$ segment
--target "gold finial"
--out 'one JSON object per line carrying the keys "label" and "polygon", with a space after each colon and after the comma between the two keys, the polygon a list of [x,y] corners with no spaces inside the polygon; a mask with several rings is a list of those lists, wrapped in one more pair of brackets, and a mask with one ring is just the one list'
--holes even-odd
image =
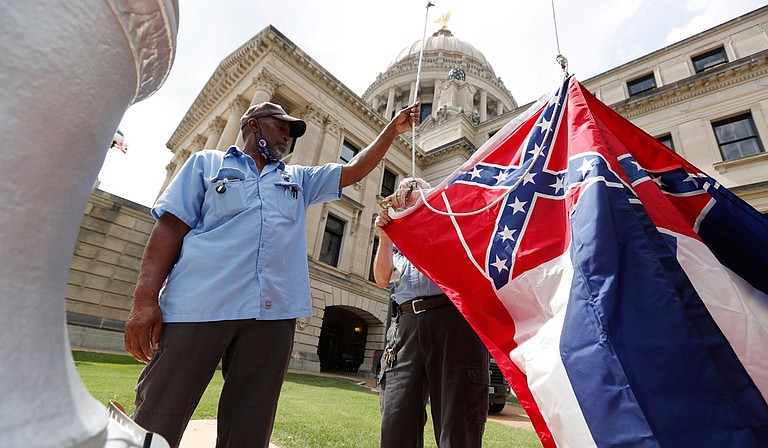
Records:
{"label": "gold finial", "polygon": [[441,25],[441,29],[447,29],[447,24],[450,19],[451,12],[447,11],[443,16],[437,19],[434,23]]}

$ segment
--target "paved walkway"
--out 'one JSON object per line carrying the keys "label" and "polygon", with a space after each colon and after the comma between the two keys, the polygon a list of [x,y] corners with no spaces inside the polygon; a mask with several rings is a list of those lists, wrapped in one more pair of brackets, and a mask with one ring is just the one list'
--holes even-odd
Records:
{"label": "paved walkway", "polygon": [[[190,421],[180,443],[179,448],[210,448],[215,447],[216,439],[216,419],[209,420],[194,420]],[[349,379],[361,385],[361,387],[367,387],[373,390],[376,388],[376,382],[374,378],[368,378],[356,376],[350,376],[328,373],[311,373],[316,375]],[[297,371],[289,370],[290,372],[306,374],[306,371]],[[281,448],[278,446],[270,443],[270,448]]]}
{"label": "paved walkway", "polygon": [[[184,434],[180,444],[180,448],[211,448],[215,446],[216,438],[216,420],[191,420]],[[533,431],[533,427],[525,412],[521,407],[508,404],[501,413],[495,414],[489,414],[488,419],[499,423],[518,428]],[[355,376],[348,376],[324,373],[317,373],[317,375],[344,378],[358,383],[363,387],[367,387],[375,391],[376,387],[375,379]],[[270,448],[280,448],[276,445],[270,444]]]}
{"label": "paved walkway", "polygon": [[[189,423],[181,441],[179,448],[213,448],[216,444],[216,420],[192,420]],[[270,448],[280,448],[276,445],[270,443]]]}

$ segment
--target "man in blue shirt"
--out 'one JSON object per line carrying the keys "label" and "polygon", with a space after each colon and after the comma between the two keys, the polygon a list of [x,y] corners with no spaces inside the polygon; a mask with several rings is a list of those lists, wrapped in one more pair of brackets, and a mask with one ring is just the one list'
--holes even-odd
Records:
{"label": "man in blue shirt", "polygon": [[418,123],[419,102],[399,112],[369,146],[344,165],[334,163],[313,167],[286,165],[279,160],[287,153],[289,141],[304,134],[307,123],[286,114],[281,106],[268,102],[251,106],[241,118],[244,149],[232,146],[227,151],[205,150],[192,154],[151,210],[156,222],[145,249],[134,294],[135,298],[125,329],[126,350],[139,361],[148,363],[137,383],[135,421],[148,430],[164,436],[171,446],[178,446],[187,423],[221,360],[225,381],[219,403],[217,447],[268,447],[279,395],[291,354],[296,317],[312,315],[305,236],[305,216],[308,205],[341,198],[341,188],[363,179],[380,161],[396,137]]}
{"label": "man in blue shirt", "polygon": [[[379,381],[381,414],[382,418],[380,448],[423,447],[424,427],[427,421],[426,406],[429,399],[437,445],[442,448],[480,448],[488,411],[489,357],[487,349],[469,324],[440,288],[399,252],[393,250],[393,243],[386,233],[386,227],[391,220],[386,209],[377,216],[376,225],[380,238],[374,264],[374,274],[378,287],[393,288],[392,298],[396,306],[393,325],[388,328]],[[387,201],[394,209],[405,209],[414,206],[422,191],[430,187],[424,180],[405,178],[400,184],[397,190]]]}

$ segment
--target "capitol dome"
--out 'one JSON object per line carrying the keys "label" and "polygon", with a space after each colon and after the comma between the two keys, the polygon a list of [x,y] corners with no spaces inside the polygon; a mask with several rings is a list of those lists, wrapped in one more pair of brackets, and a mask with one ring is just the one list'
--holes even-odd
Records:
{"label": "capitol dome", "polygon": [[[456,37],[452,34],[450,30],[444,28],[439,30],[427,38],[424,48],[424,55],[436,55],[440,53],[447,57],[464,57],[469,61],[485,67],[493,74],[493,69],[483,54],[471,44]],[[421,50],[422,41],[418,40],[401,51],[388,68],[411,59],[418,61],[419,54]]]}
{"label": "capitol dome", "polygon": [[466,117],[475,127],[518,107],[511,93],[496,74],[484,54],[471,44],[456,37],[444,26],[426,39],[422,59],[420,84],[416,84],[422,41],[418,40],[401,50],[387,67],[364,92],[362,97],[374,110],[388,120],[399,110],[411,103],[414,97],[420,99],[422,112],[421,122],[427,122],[426,127],[436,126],[450,118],[459,115]]}

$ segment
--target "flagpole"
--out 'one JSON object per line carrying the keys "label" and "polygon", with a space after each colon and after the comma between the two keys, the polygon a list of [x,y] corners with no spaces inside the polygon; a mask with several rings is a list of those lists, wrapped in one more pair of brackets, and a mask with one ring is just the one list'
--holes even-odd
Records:
{"label": "flagpole", "polygon": [[[421,69],[426,37],[426,31],[428,19],[429,8],[435,5],[428,1],[426,7],[425,19],[424,24],[423,34],[421,42],[421,47],[419,55],[416,80],[413,97],[411,103],[415,102],[418,96],[419,84],[420,83]],[[416,178],[416,126],[412,126],[412,164],[411,177]]]}

